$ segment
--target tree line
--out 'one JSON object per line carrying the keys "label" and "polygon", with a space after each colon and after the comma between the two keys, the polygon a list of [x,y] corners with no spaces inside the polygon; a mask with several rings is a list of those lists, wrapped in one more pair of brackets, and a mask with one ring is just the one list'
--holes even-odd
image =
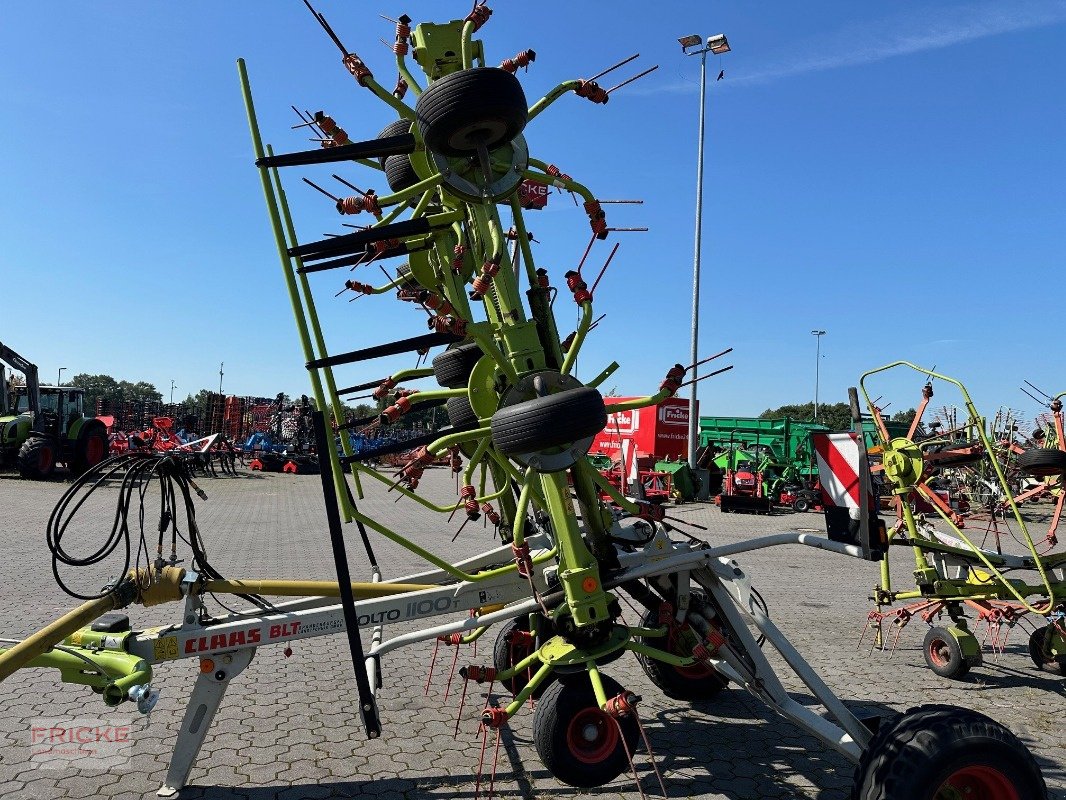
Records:
{"label": "tree line", "polygon": [[[852,423],[850,407],[847,403],[839,402],[831,404],[818,404],[818,422],[825,425],[834,431],[852,430]],[[780,407],[766,410],[760,414],[758,418],[767,419],[786,417],[798,420],[809,421],[814,421],[814,402],[784,405]],[[908,410],[896,412],[889,417],[890,421],[897,422],[910,422],[917,411],[913,408]]]}

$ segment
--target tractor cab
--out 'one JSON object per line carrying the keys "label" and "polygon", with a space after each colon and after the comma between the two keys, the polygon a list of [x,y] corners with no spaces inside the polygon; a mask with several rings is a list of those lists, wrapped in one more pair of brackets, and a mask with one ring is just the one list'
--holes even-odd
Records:
{"label": "tractor cab", "polygon": [[[79,388],[50,386],[40,386],[39,391],[39,419],[35,420],[34,430],[51,435],[60,436],[65,435],[71,426],[83,418],[84,390]],[[30,413],[29,395],[26,386],[17,386],[11,394],[10,405],[14,414],[18,415]]]}

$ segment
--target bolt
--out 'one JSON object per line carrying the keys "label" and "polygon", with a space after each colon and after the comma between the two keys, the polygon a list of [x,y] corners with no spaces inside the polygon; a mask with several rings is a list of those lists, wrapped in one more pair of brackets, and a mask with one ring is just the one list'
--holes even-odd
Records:
{"label": "bolt", "polygon": [[214,676],[216,680],[221,681],[225,680],[226,676],[226,672],[223,670],[219,670],[215,672]]}

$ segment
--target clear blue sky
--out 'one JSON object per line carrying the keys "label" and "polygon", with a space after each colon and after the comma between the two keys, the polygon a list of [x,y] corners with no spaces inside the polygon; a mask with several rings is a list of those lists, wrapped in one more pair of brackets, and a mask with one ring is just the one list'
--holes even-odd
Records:
{"label": "clear blue sky", "polygon": [[[595,299],[607,315],[581,358],[586,378],[614,358],[623,366],[610,383],[623,395],[653,390],[673,361],[688,361],[699,63],[680,54],[678,35],[727,33],[734,52],[711,60],[709,103],[701,337],[704,354],[733,345],[733,371],[702,385],[703,413],[748,414],[814,396],[814,328],[824,328],[821,400],[838,402],[863,370],[903,357],[964,378],[987,414],[1001,404],[1037,411],[1016,388],[1024,377],[1053,393],[1063,389],[1062,314],[1057,310],[1066,228],[1066,150],[1063,146],[1066,1],[918,2],[533,3],[498,0],[482,34],[491,64],[531,46],[538,60],[521,78],[530,99],[567,78],[586,77],[635,51],[642,57],[617,73],[620,79],[656,62],[661,69],[598,106],[568,95],[526,129],[532,154],[559,166],[604,198],[643,198],[645,206],[608,206],[611,224],[650,226],[648,234],[617,234],[621,249]],[[0,146],[3,152],[0,338],[36,362],[49,382],[59,368],[153,382],[167,396],[218,386],[218,362],[225,362],[225,390],[240,394],[302,393],[308,385],[256,175],[233,62],[246,58],[264,135],[280,153],[311,146],[293,124],[289,103],[330,112],[354,138],[371,138],[393,115],[345,72],[335,49],[297,0],[253,3],[9,3],[0,30]],[[329,299],[345,277],[377,281],[379,270],[314,276],[332,352],[422,333],[420,314],[390,298]],[[392,26],[375,13],[439,20],[466,15],[467,2],[319,2],[343,40],[390,86]],[[588,241],[587,219],[566,196],[554,195],[548,211],[528,216],[539,260],[559,284]],[[292,169],[284,173],[301,240],[343,230],[330,204],[298,181],[330,170]],[[411,362],[402,358],[338,370],[341,385],[376,378]],[[356,184],[383,187],[381,175],[356,166],[344,171]],[[914,405],[921,379],[907,379],[893,408]],[[563,297],[560,327],[570,330],[573,310]],[[611,240],[594,248],[592,262],[605,260]]]}

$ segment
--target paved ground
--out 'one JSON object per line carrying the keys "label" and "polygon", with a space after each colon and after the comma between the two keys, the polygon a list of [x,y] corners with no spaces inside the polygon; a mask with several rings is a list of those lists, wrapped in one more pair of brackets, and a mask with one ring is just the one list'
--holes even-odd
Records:
{"label": "paved ground", "polygon": [[[439,668],[429,698],[421,694],[431,648],[424,646],[399,651],[386,661],[379,701],[385,728],[383,740],[366,742],[352,706],[355,687],[343,637],[326,637],[298,642],[287,660],[279,647],[264,647],[230,689],[183,797],[268,799],[364,796],[419,798],[472,797],[479,749],[475,718],[479,701],[468,703],[459,738],[453,741],[454,698],[442,704],[445,674]],[[833,688],[860,709],[879,711],[935,702],[975,708],[1005,723],[1034,749],[1054,797],[1066,798],[1066,695],[1063,678],[1035,671],[1024,650],[1027,634],[1016,630],[1008,649],[960,683],[949,683],[925,669],[920,651],[923,623],[907,628],[895,653],[856,649],[876,571],[873,566],[806,548],[790,547],[755,552],[740,559],[768,600],[772,616]],[[110,711],[87,689],[60,685],[53,670],[22,671],[5,682],[0,701],[0,798],[36,799],[109,797],[121,800],[149,795],[161,784],[197,662],[183,659],[157,668],[155,683],[164,695],[148,721],[126,706]],[[730,798],[810,798],[842,800],[848,796],[852,765],[763,708],[743,691],[731,688],[710,704],[686,706],[666,699],[651,685],[630,655],[605,670],[645,698],[641,709],[671,797]],[[317,477],[247,474],[203,481],[211,500],[199,504],[199,521],[214,564],[229,577],[335,578]],[[24,636],[76,604],[55,586],[44,541],[45,520],[66,485],[5,479],[0,480],[0,621],[0,636]],[[133,761],[122,770],[41,770],[27,767],[31,719],[48,716],[133,719]],[[556,782],[538,761],[531,743],[531,715],[523,712],[504,733],[496,790],[500,798],[636,797],[632,777],[586,793]],[[446,525],[377,490],[363,506],[435,551],[463,557],[484,548],[488,533],[471,525],[454,545],[448,542],[458,523]],[[798,527],[819,528],[820,514],[765,517],[722,515],[712,507],[687,506],[672,512],[708,525],[712,544]],[[420,568],[416,560],[394,546],[378,544],[379,558],[393,576]],[[136,627],[176,621],[176,606],[130,610]],[[425,491],[442,499],[453,490],[443,470],[427,472]],[[101,506],[92,515],[99,542],[110,528],[112,511]],[[100,585],[122,564],[78,576],[82,586]],[[350,553],[355,579],[368,575],[353,537]],[[643,756],[637,760],[644,787],[650,792],[655,781]],[[894,561],[902,583],[909,565],[901,552]]]}

